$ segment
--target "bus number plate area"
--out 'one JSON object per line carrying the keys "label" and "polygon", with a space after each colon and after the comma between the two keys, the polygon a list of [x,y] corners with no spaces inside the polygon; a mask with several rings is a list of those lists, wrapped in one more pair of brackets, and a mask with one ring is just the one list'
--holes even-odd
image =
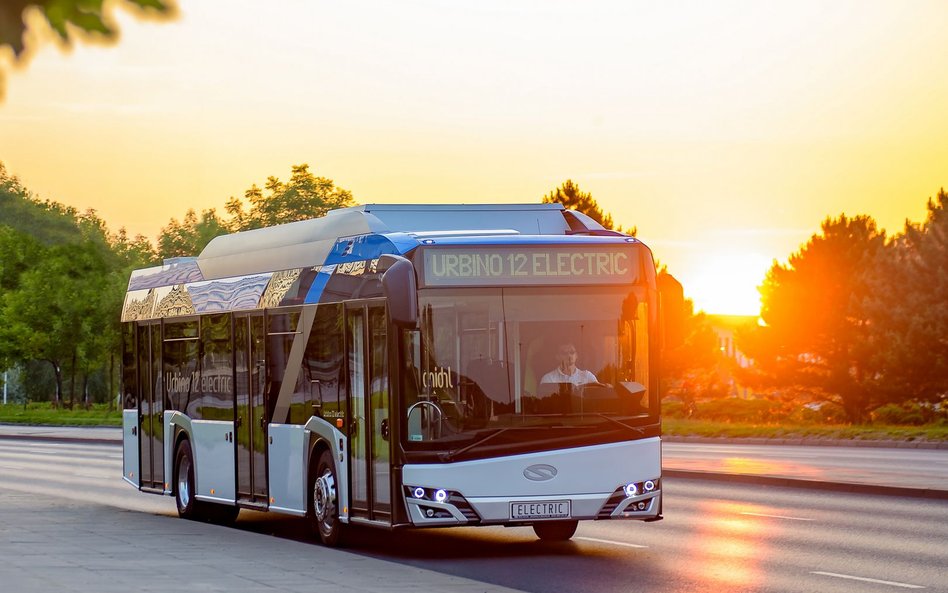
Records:
{"label": "bus number plate area", "polygon": [[511,520],[562,519],[571,517],[571,502],[568,500],[559,500],[555,501],[510,502],[510,516]]}

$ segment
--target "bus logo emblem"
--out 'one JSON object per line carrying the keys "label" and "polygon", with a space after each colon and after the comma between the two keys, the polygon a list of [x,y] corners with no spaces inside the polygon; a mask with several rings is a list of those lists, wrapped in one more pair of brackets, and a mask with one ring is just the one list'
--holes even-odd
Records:
{"label": "bus logo emblem", "polygon": [[536,464],[528,467],[523,471],[523,475],[529,480],[534,481],[547,481],[553,479],[558,473],[556,468],[550,465],[544,464]]}

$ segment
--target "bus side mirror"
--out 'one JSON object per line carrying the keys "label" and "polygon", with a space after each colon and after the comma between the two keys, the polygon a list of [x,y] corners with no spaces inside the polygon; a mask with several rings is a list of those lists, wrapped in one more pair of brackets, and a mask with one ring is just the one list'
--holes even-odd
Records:
{"label": "bus side mirror", "polygon": [[412,263],[405,258],[397,255],[387,254],[379,256],[378,270],[382,272],[381,279],[383,291],[388,301],[389,313],[391,320],[400,327],[411,328],[417,327],[418,319],[418,312],[416,279]]}

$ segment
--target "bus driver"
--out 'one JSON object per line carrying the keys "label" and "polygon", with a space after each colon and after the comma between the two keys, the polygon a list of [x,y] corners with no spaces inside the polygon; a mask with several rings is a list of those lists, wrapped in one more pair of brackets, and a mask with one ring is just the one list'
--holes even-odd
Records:
{"label": "bus driver", "polygon": [[543,376],[541,380],[541,384],[552,383],[570,383],[577,386],[588,384],[598,384],[598,380],[594,374],[590,371],[581,369],[576,366],[577,358],[577,351],[573,343],[564,343],[559,347],[557,357],[558,363],[557,367]]}

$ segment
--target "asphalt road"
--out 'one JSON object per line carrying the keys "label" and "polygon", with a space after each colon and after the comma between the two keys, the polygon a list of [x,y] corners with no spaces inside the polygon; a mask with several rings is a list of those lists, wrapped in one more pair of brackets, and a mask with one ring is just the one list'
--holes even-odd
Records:
{"label": "asphalt road", "polygon": [[[4,590],[47,591],[170,590],[172,582],[185,577],[190,584],[181,590],[253,590],[413,591],[503,591],[507,588],[532,592],[729,591],[832,592],[908,590],[948,591],[948,501],[818,491],[666,478],[665,520],[656,523],[616,522],[583,523],[570,543],[552,544],[538,542],[529,528],[474,528],[395,532],[353,530],[345,551],[329,550],[317,544],[299,519],[243,511],[235,527],[227,528],[178,520],[170,498],[138,493],[120,479],[121,450],[107,445],[0,440],[0,580]],[[131,564],[113,545],[119,532],[144,561]],[[95,546],[59,554],[57,545],[99,542],[107,552],[97,555]],[[80,568],[70,557],[82,559],[81,579],[67,578]],[[29,529],[38,520],[44,529]]]}

